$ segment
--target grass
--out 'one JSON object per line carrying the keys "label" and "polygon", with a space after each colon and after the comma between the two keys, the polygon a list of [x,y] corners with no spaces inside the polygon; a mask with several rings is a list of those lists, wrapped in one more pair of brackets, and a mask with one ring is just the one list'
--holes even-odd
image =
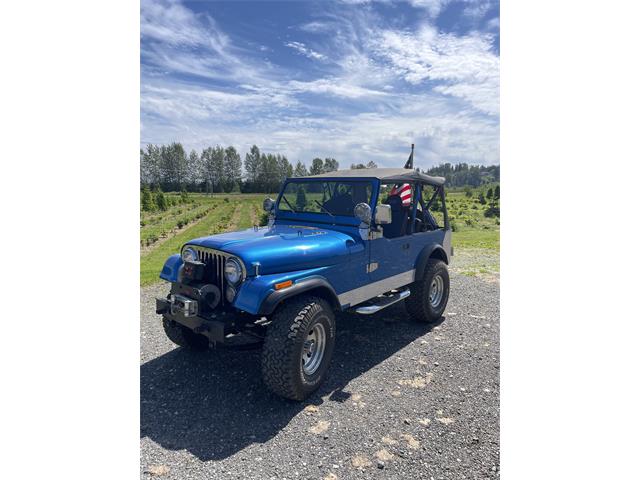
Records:
{"label": "grass", "polygon": [[183,206],[172,211],[168,211],[166,215],[157,215],[146,221],[144,226],[141,227],[140,234],[140,243],[141,247],[147,246],[151,245],[160,239],[168,236],[174,231],[201,219],[208,214],[219,205],[219,202],[211,203],[207,202],[196,206]]}
{"label": "grass", "polygon": [[167,257],[180,251],[181,246],[189,240],[195,238],[222,232],[229,227],[229,223],[232,215],[235,209],[241,207],[236,203],[223,204],[211,214],[205,217],[201,221],[190,227],[166,241],[142,257],[140,267],[140,277],[141,285],[148,285],[158,281],[158,276]]}
{"label": "grass", "polygon": [[143,254],[141,258],[140,273],[140,280],[142,287],[159,281],[159,274],[167,257],[180,251],[181,246],[191,239],[232,230],[239,230],[249,228],[260,218],[255,215],[261,208],[263,195],[243,195],[242,198],[235,198],[228,202],[220,201],[214,210],[197,222],[159,245],[152,250]]}
{"label": "grass", "polygon": [[452,237],[452,242],[455,249],[460,249],[477,248],[499,251],[499,230],[466,229],[461,231],[453,232]]}

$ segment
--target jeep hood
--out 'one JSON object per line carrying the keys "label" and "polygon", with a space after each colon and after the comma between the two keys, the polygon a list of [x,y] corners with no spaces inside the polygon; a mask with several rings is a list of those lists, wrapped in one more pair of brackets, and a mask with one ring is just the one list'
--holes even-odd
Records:
{"label": "jeep hood", "polygon": [[347,260],[350,250],[356,243],[350,235],[332,230],[306,226],[284,225],[275,225],[269,228],[252,229],[209,236],[191,240],[187,244],[210,248],[230,253],[240,258],[244,263],[250,275],[254,273],[253,262],[260,262],[259,273],[264,274],[278,273],[338,264]]}

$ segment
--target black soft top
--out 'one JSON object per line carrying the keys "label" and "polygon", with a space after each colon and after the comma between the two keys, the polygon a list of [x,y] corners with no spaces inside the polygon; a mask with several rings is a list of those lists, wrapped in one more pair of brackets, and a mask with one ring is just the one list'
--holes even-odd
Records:
{"label": "black soft top", "polygon": [[397,168],[374,168],[370,169],[359,169],[339,170],[322,174],[295,178],[376,178],[387,183],[423,183],[438,187],[444,185],[446,178],[430,176],[411,169]]}

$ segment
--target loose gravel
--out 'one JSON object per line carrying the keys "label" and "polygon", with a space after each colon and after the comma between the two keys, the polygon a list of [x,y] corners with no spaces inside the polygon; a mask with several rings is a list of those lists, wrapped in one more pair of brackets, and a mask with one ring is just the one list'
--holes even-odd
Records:
{"label": "loose gravel", "polygon": [[166,295],[166,284],[141,289],[141,477],[169,479],[339,479],[372,478],[476,479],[499,478],[499,281],[452,273],[450,301],[442,323],[432,327],[408,321],[402,305],[395,305],[373,316],[339,314],[336,349],[327,381],[313,396],[301,403],[281,399],[266,391],[260,380],[260,350],[246,351],[215,350],[197,355],[174,346],[164,335],[159,317],[154,312],[154,297]]}

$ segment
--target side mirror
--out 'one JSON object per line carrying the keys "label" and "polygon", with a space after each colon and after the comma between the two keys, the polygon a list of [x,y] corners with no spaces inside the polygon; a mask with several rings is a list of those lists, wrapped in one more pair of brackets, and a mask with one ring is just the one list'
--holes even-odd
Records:
{"label": "side mirror", "polygon": [[375,219],[375,223],[382,225],[391,223],[392,219],[391,206],[386,204],[379,204],[376,208]]}
{"label": "side mirror", "polygon": [[267,212],[271,212],[273,210],[275,206],[275,202],[274,200],[270,198],[266,198],[263,202],[263,210]]}

